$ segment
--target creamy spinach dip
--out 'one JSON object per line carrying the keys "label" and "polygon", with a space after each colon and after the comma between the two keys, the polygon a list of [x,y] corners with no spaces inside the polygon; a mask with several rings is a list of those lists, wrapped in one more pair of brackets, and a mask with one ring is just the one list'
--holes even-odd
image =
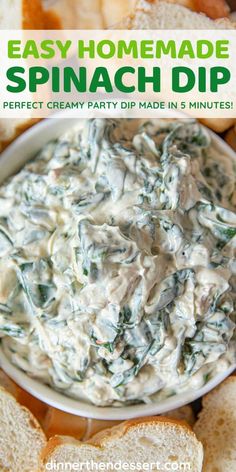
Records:
{"label": "creamy spinach dip", "polygon": [[236,216],[235,163],[222,153],[205,130],[193,120],[152,120],[90,120],[78,123],[78,127],[43,148],[39,155],[0,188],[0,334],[2,348],[9,359],[29,375],[74,398],[85,399],[97,405],[120,405],[124,403],[148,402],[175,394],[185,389],[199,388],[220,370],[235,362],[236,344],[235,340],[236,234]]}

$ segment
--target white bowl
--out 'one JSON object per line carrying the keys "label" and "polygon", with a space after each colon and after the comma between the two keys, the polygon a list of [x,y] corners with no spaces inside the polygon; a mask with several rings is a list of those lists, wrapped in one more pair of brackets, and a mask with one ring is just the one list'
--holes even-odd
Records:
{"label": "white bowl", "polygon": [[[202,388],[190,391],[184,392],[169,398],[148,404],[140,404],[131,406],[113,407],[97,407],[83,401],[72,399],[60,393],[32,378],[16,367],[7,359],[0,346],[0,364],[2,368],[15,382],[37,398],[54,407],[69,413],[76,415],[105,420],[120,420],[134,418],[134,417],[161,414],[189,403],[201,397],[217,386],[221,382],[234,371],[236,365],[229,368],[219,373]],[[3,152],[0,158],[0,183],[18,170],[44,146],[49,141],[56,138],[64,132],[78,123],[78,119],[73,119],[61,118],[45,120],[28,130]],[[220,138],[212,132],[210,133],[214,142],[220,150],[229,156],[230,159],[236,159],[236,155],[232,149]]]}

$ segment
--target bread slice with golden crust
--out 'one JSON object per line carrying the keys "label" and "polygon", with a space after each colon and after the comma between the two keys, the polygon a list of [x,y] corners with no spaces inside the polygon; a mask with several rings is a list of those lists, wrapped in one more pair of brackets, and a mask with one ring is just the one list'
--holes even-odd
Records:
{"label": "bread slice with golden crust", "polygon": [[204,446],[204,463],[203,472],[231,472],[236,471],[236,382],[236,376],[232,376],[228,378],[216,388],[203,398],[203,408],[195,425],[194,430],[197,436]]}
{"label": "bread slice with golden crust", "polygon": [[48,468],[48,464],[54,464],[58,471],[63,470],[63,464],[76,464],[87,463],[104,464],[113,464],[113,468],[119,463],[123,463],[127,464],[131,467],[138,464],[158,464],[160,470],[168,464],[169,468],[171,466],[176,468],[185,463],[189,464],[189,469],[193,472],[201,472],[202,468],[203,454],[202,446],[189,426],[183,422],[162,417],[149,417],[124,422],[117,426],[97,434],[88,442],[82,443],[69,437],[63,437],[57,436],[51,439],[48,443],[42,454],[42,470],[46,472]]}
{"label": "bread slice with golden crust", "polygon": [[215,21],[203,14],[200,14],[190,10],[186,3],[184,6],[180,4],[180,1],[163,0],[137,0],[137,1],[134,11],[120,24],[118,29],[165,29],[179,30],[180,29],[198,29],[202,30],[210,29],[208,30],[217,29],[234,29],[234,24],[227,18],[222,18],[221,20]]}
{"label": "bread slice with golden crust", "polygon": [[[120,22],[124,18],[130,14],[132,14],[136,7],[137,0],[120,0],[116,1],[106,0],[55,0],[53,4],[49,3],[50,12],[54,12],[60,17],[63,29],[75,29],[73,28],[84,29],[91,29],[108,28]],[[223,18],[229,16],[229,8],[225,0],[215,0],[213,3],[212,0],[166,0],[167,2],[181,5],[191,10],[204,13],[210,18]],[[156,0],[147,0],[148,3],[155,4]]]}
{"label": "bread slice with golden crust", "polygon": [[2,388],[0,388],[0,468],[1,472],[37,472],[40,467],[40,456],[42,449],[46,444],[46,438],[37,421],[29,410],[19,404],[12,395]]}
{"label": "bread slice with golden crust", "polygon": [[[224,0],[214,0],[216,1],[208,0],[164,0],[169,3],[173,3],[178,4],[190,9],[199,13],[203,13],[207,16],[212,19],[217,19],[229,17],[230,9],[226,1]],[[154,3],[156,0],[146,0],[150,3]]]}

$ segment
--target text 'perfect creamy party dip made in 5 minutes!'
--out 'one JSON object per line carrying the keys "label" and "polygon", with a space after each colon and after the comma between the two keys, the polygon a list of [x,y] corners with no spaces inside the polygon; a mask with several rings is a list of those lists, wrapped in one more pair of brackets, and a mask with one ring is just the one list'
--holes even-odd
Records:
{"label": "text 'perfect creamy party dip made in 5 minutes!'", "polygon": [[234,363],[236,355],[235,326],[236,248],[236,216],[235,163],[218,149],[204,128],[192,120],[90,120],[79,122],[76,128],[43,148],[39,155],[0,188],[0,333],[2,349],[12,362],[33,377],[74,398],[85,399],[97,405],[118,405],[150,401],[173,395],[184,390],[193,390],[202,386],[219,371]]}

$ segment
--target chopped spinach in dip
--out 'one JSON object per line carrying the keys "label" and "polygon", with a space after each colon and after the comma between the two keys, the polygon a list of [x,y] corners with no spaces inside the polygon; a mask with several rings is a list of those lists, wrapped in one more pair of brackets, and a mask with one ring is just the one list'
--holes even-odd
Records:
{"label": "chopped spinach in dip", "polygon": [[0,333],[2,348],[10,360],[30,375],[75,398],[84,398],[98,405],[120,405],[124,403],[147,402],[201,386],[218,371],[235,362],[236,213],[235,164],[217,148],[206,131],[193,120],[172,121],[166,120],[90,120],[79,123],[77,128],[43,148],[39,155],[0,188]]}

